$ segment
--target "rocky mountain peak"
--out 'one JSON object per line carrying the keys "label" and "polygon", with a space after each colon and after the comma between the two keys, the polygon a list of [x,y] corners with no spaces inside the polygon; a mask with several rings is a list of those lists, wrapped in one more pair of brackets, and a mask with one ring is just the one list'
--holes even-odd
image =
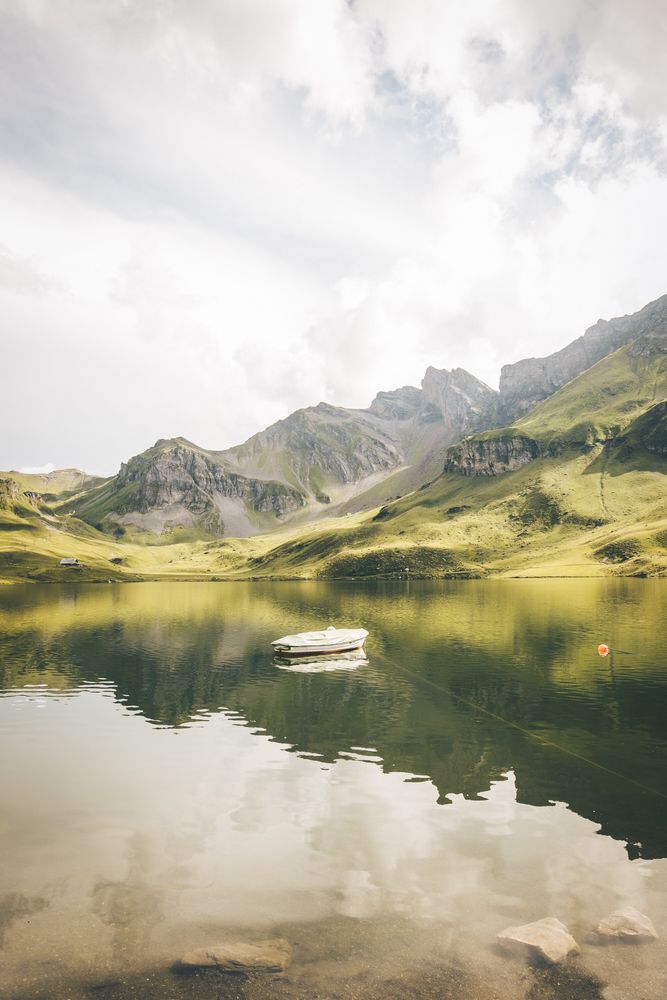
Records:
{"label": "rocky mountain peak", "polygon": [[442,415],[447,436],[456,435],[461,436],[488,424],[492,417],[496,406],[498,393],[461,367],[450,370],[428,367],[422,382],[422,390],[426,401],[436,407]]}
{"label": "rocky mountain peak", "polygon": [[667,328],[667,294],[644,307],[636,313],[607,320],[601,319],[587,329],[585,333],[562,349],[546,357],[524,359],[514,364],[503,366],[500,379],[500,410],[503,421],[510,422],[530,409],[596,363],[622,346],[640,337],[652,337]]}
{"label": "rocky mountain peak", "polygon": [[384,419],[399,420],[406,420],[416,416],[420,413],[423,407],[423,392],[415,386],[404,386],[395,390],[378,392],[369,407],[370,412]]}

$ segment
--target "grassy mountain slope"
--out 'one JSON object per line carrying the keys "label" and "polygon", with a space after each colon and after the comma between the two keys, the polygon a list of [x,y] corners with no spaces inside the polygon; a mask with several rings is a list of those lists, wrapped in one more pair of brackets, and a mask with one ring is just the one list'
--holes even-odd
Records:
{"label": "grassy mountain slope", "polygon": [[50,500],[60,500],[94,488],[106,481],[103,477],[94,476],[75,468],[71,468],[45,473],[22,473],[14,471],[0,474],[1,476],[10,477],[20,485],[24,491],[29,491],[37,493]]}
{"label": "grassy mountain slope", "polygon": [[[412,575],[442,576],[505,575],[602,575],[610,573],[667,573],[667,447],[666,442],[667,340],[659,337],[652,342],[636,341],[616,352],[567,385],[510,428],[481,433],[449,451],[468,451],[479,463],[469,467],[469,474],[447,472],[427,487],[348,524],[311,532],[272,548],[251,567],[251,572],[325,576]],[[492,456],[509,442],[516,442],[517,455],[526,460],[505,474],[494,474]],[[526,441],[535,443],[535,450],[520,452]]]}

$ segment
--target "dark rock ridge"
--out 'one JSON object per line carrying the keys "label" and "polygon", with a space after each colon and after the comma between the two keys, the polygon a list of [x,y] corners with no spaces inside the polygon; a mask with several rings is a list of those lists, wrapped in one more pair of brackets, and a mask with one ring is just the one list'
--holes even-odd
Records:
{"label": "dark rock ridge", "polygon": [[641,337],[644,347],[639,349],[650,350],[667,330],[667,294],[647,305],[636,313],[607,321],[600,319],[581,336],[561,350],[543,358],[530,358],[502,367],[500,381],[500,416],[502,422],[510,422],[526,412],[594,364],[629,342]]}
{"label": "dark rock ridge", "polygon": [[494,390],[463,369],[459,368],[448,371],[429,367],[422,381],[423,398],[440,412],[443,422],[450,432],[457,435],[464,434],[487,427],[496,415],[498,392]]}
{"label": "dark rock ridge", "polygon": [[552,453],[551,449],[528,436],[510,428],[504,435],[487,439],[479,438],[470,438],[448,450],[443,472],[451,472],[466,476],[495,476],[503,473],[517,470],[535,459]]}

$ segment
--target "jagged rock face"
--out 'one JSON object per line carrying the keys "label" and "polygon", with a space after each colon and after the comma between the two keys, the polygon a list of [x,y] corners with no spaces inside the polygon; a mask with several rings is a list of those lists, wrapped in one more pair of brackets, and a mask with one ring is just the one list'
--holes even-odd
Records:
{"label": "jagged rock face", "polygon": [[646,338],[646,350],[667,328],[667,295],[651,303],[635,314],[606,321],[602,319],[592,326],[580,337],[561,350],[545,358],[530,358],[502,367],[500,382],[500,412],[501,422],[510,422],[518,416],[526,412],[594,364],[622,346],[638,338]]}
{"label": "jagged rock face", "polygon": [[225,525],[219,515],[219,506],[222,498],[238,499],[245,502],[257,512],[281,515],[292,512],[303,506],[304,498],[299,492],[281,483],[246,478],[228,469],[205,454],[179,443],[159,442],[154,448],[121,466],[116,485],[119,490],[129,485],[135,485],[127,500],[119,504],[119,513],[137,512],[141,513],[179,506],[190,512],[196,519],[207,515],[206,526],[215,533],[222,533]]}
{"label": "jagged rock face", "polygon": [[488,427],[493,422],[496,410],[498,393],[463,369],[441,370],[429,366],[422,382],[424,399],[438,410],[442,416],[445,431],[448,435],[461,436],[473,431]]}
{"label": "jagged rock face", "polygon": [[420,415],[424,407],[424,394],[418,388],[411,386],[406,386],[392,391],[383,391],[378,393],[369,408],[370,412],[383,419],[396,420],[406,420]]}
{"label": "jagged rock face", "polygon": [[14,480],[10,478],[3,479],[0,479],[0,508],[8,504],[20,497],[21,491],[19,484]]}
{"label": "jagged rock face", "polygon": [[629,356],[636,357],[648,358],[663,354],[667,354],[667,321],[661,326],[647,334],[637,338],[628,349]]}
{"label": "jagged rock face", "polygon": [[488,440],[480,439],[469,439],[449,449],[443,471],[455,473],[466,476],[494,476],[518,469],[537,458],[550,453],[549,449],[526,435],[516,433]]}
{"label": "jagged rock face", "polygon": [[43,501],[41,495],[35,491],[31,490],[23,491],[21,485],[10,477],[5,478],[0,478],[0,510],[9,510],[16,509],[16,505],[18,504],[24,507],[32,507],[38,512],[43,505]]}

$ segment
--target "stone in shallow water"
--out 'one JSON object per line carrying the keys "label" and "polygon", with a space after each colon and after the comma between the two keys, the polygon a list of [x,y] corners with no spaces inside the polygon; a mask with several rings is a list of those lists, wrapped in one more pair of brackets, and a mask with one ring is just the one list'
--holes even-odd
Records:
{"label": "stone in shallow water", "polygon": [[601,921],[596,930],[599,936],[607,940],[619,940],[638,943],[656,940],[658,936],[652,921],[646,916],[631,906],[625,906],[615,911]]}
{"label": "stone in shallow water", "polygon": [[188,952],[181,960],[181,966],[190,968],[203,967],[215,967],[224,971],[235,972],[283,972],[291,962],[292,948],[286,939],[272,939],[252,943],[242,942],[222,942]]}
{"label": "stone in shallow water", "polygon": [[498,941],[505,949],[533,958],[538,958],[550,964],[557,964],[564,961],[569,955],[581,951],[565,925],[558,918],[548,917],[525,925],[509,927],[498,934]]}

